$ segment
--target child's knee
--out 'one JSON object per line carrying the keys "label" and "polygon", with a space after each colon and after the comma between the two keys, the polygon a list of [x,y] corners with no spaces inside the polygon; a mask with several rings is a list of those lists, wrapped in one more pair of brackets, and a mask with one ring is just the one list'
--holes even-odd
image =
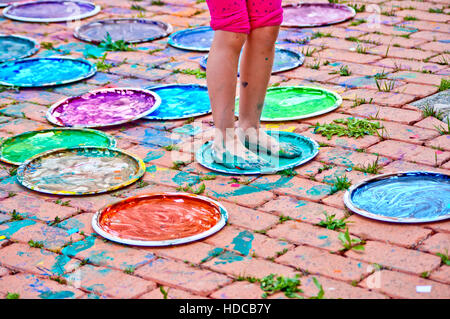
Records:
{"label": "child's knee", "polygon": [[240,52],[247,38],[247,34],[243,33],[230,32],[222,30],[218,30],[217,32],[216,30],[216,36],[218,37],[217,41],[221,46],[225,46],[237,52]]}

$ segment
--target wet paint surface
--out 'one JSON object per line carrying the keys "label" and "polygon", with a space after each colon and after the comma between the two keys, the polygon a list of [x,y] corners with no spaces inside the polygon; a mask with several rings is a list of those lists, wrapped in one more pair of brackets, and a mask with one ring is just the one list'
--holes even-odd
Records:
{"label": "wet paint surface", "polygon": [[78,17],[88,15],[94,12],[95,8],[95,5],[87,2],[67,1],[41,1],[37,2],[34,2],[15,5],[8,10],[6,16],[12,19],[30,19],[41,20],[41,22],[45,22],[46,20],[53,19],[73,20]]}
{"label": "wet paint surface", "polygon": [[[196,51],[209,51],[214,37],[214,30],[208,26],[201,27],[181,30],[174,33],[169,37],[168,43],[173,46],[180,49]],[[310,36],[307,32],[301,31],[284,30],[280,30],[277,40],[277,43],[290,42],[294,42],[307,40]]]}
{"label": "wet paint surface", "polygon": [[352,202],[359,208],[379,216],[393,218],[408,220],[413,218],[428,221],[441,217],[450,216],[450,177],[445,175],[421,172],[422,173],[411,173],[387,178],[371,182],[356,188],[351,197]]}
{"label": "wet paint surface", "polygon": [[257,154],[262,158],[270,162],[275,168],[268,171],[263,171],[259,169],[251,170],[231,169],[213,161],[212,152],[212,143],[208,142],[201,147],[196,154],[196,159],[201,165],[214,171],[229,174],[245,175],[260,174],[268,174],[283,170],[289,169],[303,164],[313,159],[318,153],[318,146],[316,142],[309,138],[295,133],[274,131],[265,131],[276,139],[281,143],[292,143],[301,149],[302,153],[299,157],[288,159],[289,158],[274,157],[263,153]]}
{"label": "wet paint surface", "polygon": [[18,135],[5,140],[0,147],[0,155],[2,160],[18,165],[24,162],[28,159],[40,153],[51,150],[61,148],[70,148],[80,146],[89,146],[112,147],[116,146],[114,138],[102,132],[92,130],[72,129],[51,129],[46,130],[30,132]]}
{"label": "wet paint surface", "polygon": [[150,91],[137,89],[108,89],[92,91],[80,96],[72,97],[56,104],[50,109],[47,115],[50,122],[63,126],[96,127],[115,125],[135,120],[146,115],[159,107],[159,98]]}
{"label": "wet paint surface", "polygon": [[171,30],[171,26],[166,23],[160,21],[144,19],[110,19],[106,20],[102,20],[89,23],[82,26],[76,30],[75,36],[85,41],[98,43],[104,40],[109,33],[112,41],[122,40],[129,43],[135,43],[154,40],[166,36]]}
{"label": "wet paint surface", "polygon": [[95,73],[96,69],[94,65],[87,61],[79,59],[59,58],[33,58],[4,63],[0,67],[0,84],[21,87],[36,87],[58,85],[77,81],[89,77]]}
{"label": "wet paint surface", "polygon": [[39,44],[32,39],[20,36],[10,35],[0,35],[0,64],[6,61],[10,61],[27,57],[33,54],[39,50]]}
{"label": "wet paint surface", "polygon": [[125,153],[118,150],[103,148],[87,147],[89,148],[80,148],[61,150],[46,153],[33,159],[26,165],[20,167],[17,173],[18,181],[24,186],[37,191],[54,194],[71,195],[98,193],[116,189],[129,184],[135,181],[143,175],[145,171],[145,164]]}
{"label": "wet paint surface", "polygon": [[299,27],[320,26],[341,22],[350,19],[355,15],[355,11],[351,8],[345,5],[329,3],[304,3],[297,5],[288,5],[283,7],[284,11],[283,15],[284,17],[282,25],[285,26]]}
{"label": "wet paint surface", "polygon": [[199,27],[197,28],[181,30],[172,34],[169,38],[168,44],[177,48],[186,50],[199,51],[209,51],[214,35],[214,31],[209,27]]}
{"label": "wet paint surface", "polygon": [[[327,90],[309,87],[277,87],[273,88],[268,88],[265,103],[261,118],[262,121],[272,121],[291,120],[311,117],[326,113],[336,109],[342,101],[340,97],[337,94]],[[239,99],[236,100],[236,110],[235,114],[238,115],[238,111]]]}
{"label": "wet paint surface", "polygon": [[[303,64],[305,58],[303,54],[292,51],[286,49],[276,48],[275,51],[274,64],[273,62],[272,74],[275,73],[290,70],[298,67]],[[208,56],[204,56],[200,61],[200,66],[206,70]],[[240,60],[239,64],[238,68],[240,68]]]}
{"label": "wet paint surface", "polygon": [[194,85],[173,85],[154,87],[150,87],[149,89],[157,94],[161,97],[161,103],[160,107],[144,118],[147,119],[167,120],[172,119],[182,119],[207,114],[211,112],[210,102],[207,87],[193,84]]}
{"label": "wet paint surface", "polygon": [[219,207],[210,202],[193,197],[180,194],[176,195],[152,195],[131,198],[106,208],[99,217],[99,226],[105,231],[118,238],[145,241],[155,241],[170,240],[184,238],[200,234],[214,227],[220,220],[222,216]]}
{"label": "wet paint surface", "polygon": [[11,4],[17,3],[19,2],[23,2],[26,0],[0,0],[0,7],[5,7]]}

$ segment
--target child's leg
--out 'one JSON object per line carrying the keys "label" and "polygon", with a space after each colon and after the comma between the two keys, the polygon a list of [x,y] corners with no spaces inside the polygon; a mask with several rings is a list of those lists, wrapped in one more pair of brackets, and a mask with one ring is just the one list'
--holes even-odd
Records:
{"label": "child's leg", "polygon": [[243,33],[236,33],[224,31],[216,31],[208,57],[206,75],[207,73],[207,85],[212,107],[212,112],[216,129],[217,129],[225,136],[227,128],[234,128],[235,118],[234,114],[238,63],[241,50],[243,45],[246,40],[247,35]]}
{"label": "child's leg", "polygon": [[[211,23],[213,27],[220,27],[220,30],[216,30],[208,58],[207,67],[207,83],[212,109],[213,117],[216,129],[216,134],[213,146],[213,152],[214,160],[227,166],[232,167],[238,166],[244,169],[257,168],[267,164],[245,147],[235,133],[235,114],[234,116],[238,65],[240,53],[243,45],[246,41],[250,26],[246,12],[246,0],[240,0],[243,7],[230,8],[225,5],[226,10],[233,10],[224,15],[223,10],[218,10],[224,5],[224,1],[214,0],[209,0],[208,4],[210,7],[213,19]],[[240,19],[242,12],[239,8],[244,10],[245,15]],[[223,15],[220,15],[215,11],[219,11]]]}
{"label": "child's leg", "polygon": [[[241,139],[248,141],[250,145],[257,146],[259,150],[267,150],[274,154],[277,154],[283,157],[294,157],[299,155],[300,150],[289,144],[280,144],[273,138],[267,135],[262,128],[260,131],[260,119],[263,108],[267,88],[270,78],[274,59],[275,49],[275,44],[278,34],[282,18],[281,1],[265,2],[260,0],[256,0],[254,7],[249,7],[250,13],[253,14],[250,21],[251,25],[255,27],[250,33],[246,42],[241,60],[240,75],[240,103],[239,126],[242,130]],[[272,4],[272,7],[268,8],[267,4]]]}
{"label": "child's leg", "polygon": [[275,47],[275,42],[277,38],[279,30],[279,26],[268,26],[255,29],[251,31],[246,42],[241,60],[240,73],[240,94],[239,99],[240,103],[239,114],[239,126],[244,130],[251,128],[259,129],[260,119],[263,108],[267,88],[270,78],[274,59]]}

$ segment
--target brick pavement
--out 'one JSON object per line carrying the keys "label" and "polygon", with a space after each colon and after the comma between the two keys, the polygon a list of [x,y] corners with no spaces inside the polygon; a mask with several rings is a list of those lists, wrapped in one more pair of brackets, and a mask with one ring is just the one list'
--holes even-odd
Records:
{"label": "brick pavement", "polygon": [[[143,187],[135,185],[110,194],[77,198],[64,198],[70,201],[62,206],[59,197],[30,192],[17,183],[9,165],[1,164],[0,176],[0,297],[16,292],[23,298],[162,298],[161,285],[168,291],[168,298],[261,298],[262,292],[257,283],[245,278],[261,278],[271,273],[291,277],[299,273],[304,297],[315,296],[318,290],[312,281],[314,277],[323,285],[326,298],[450,298],[449,268],[438,255],[450,250],[450,221],[411,225],[388,224],[353,215],[343,206],[342,191],[331,194],[331,183],[336,175],[346,175],[354,183],[372,175],[350,169],[372,163],[378,158],[381,173],[410,169],[450,172],[450,140],[447,135],[441,135],[436,128],[445,124],[408,104],[438,91],[442,80],[449,77],[448,57],[450,32],[448,2],[444,0],[410,1],[369,0],[349,3],[366,7],[353,20],[330,26],[302,30],[315,38],[305,44],[283,42],[278,45],[301,51],[313,51],[302,67],[273,76],[270,84],[319,86],[337,91],[344,99],[343,105],[331,114],[296,122],[263,124],[268,128],[294,131],[313,138],[322,144],[319,156],[313,161],[294,170],[298,175],[289,177],[277,175],[235,179],[219,174],[204,182],[201,177],[215,174],[195,163],[192,153],[202,144],[201,137],[211,137],[211,115],[198,118],[194,121],[202,130],[191,134],[192,124],[185,121],[154,122],[140,121],[104,131],[117,137],[119,147],[133,152],[145,160],[148,169],[144,180],[150,184]],[[223,202],[230,215],[229,224],[220,232],[199,242],[172,248],[144,248],[124,246],[109,242],[95,234],[90,224],[94,212],[102,206],[128,196],[153,191],[175,191],[178,186],[191,185],[195,189],[203,183],[206,187],[204,194]],[[106,62],[114,64],[112,68],[82,82],[48,89],[3,90],[0,94],[0,137],[4,138],[27,131],[52,127],[43,117],[49,105],[65,97],[104,87],[125,86],[146,87],[153,84],[182,83],[207,83],[204,78],[173,72],[177,69],[197,69],[200,53],[179,50],[168,46],[166,38],[137,45],[138,52],[108,52]],[[205,1],[191,0],[165,0],[161,3],[147,0],[138,2],[146,11],[134,11],[130,0],[95,0],[103,9],[101,13],[82,22],[105,18],[144,16],[171,23],[176,31],[188,27],[209,25],[209,15]],[[102,54],[96,47],[72,38],[73,24],[29,24],[0,18],[1,33],[27,35],[41,42],[52,42],[56,49],[67,51],[67,56],[87,58],[95,63]],[[312,131],[308,126],[354,116],[380,120],[386,129],[378,135],[355,139],[345,137],[328,140]],[[325,217],[325,213],[347,221],[351,237],[363,240],[365,251],[343,251],[338,236],[344,229],[326,229],[317,225]],[[393,89],[387,93],[378,91],[373,75],[385,73],[385,81],[394,81]],[[380,9],[379,24],[374,27],[371,23],[374,12],[374,4]],[[346,77],[334,72],[347,64],[352,74]],[[37,56],[55,55],[59,52],[41,48]],[[183,161],[186,165],[173,168],[173,157]],[[162,147],[176,144],[179,149],[168,151]],[[41,247],[30,247],[29,240],[40,243]]]}

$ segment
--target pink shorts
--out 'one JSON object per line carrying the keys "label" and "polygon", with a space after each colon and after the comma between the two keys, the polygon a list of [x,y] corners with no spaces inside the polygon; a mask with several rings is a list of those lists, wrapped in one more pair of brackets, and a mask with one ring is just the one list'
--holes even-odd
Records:
{"label": "pink shorts", "polygon": [[249,34],[252,29],[268,26],[280,26],[283,20],[283,10],[281,4],[282,0],[206,0],[210,11],[211,19],[211,28],[214,30],[219,30],[232,32]]}

